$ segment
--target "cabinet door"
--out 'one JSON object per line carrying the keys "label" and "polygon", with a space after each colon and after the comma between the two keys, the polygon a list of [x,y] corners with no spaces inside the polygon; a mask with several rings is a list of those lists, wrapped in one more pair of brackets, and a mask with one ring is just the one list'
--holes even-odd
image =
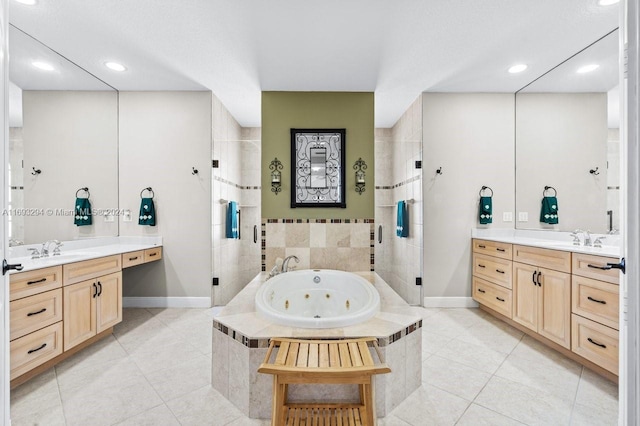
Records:
{"label": "cabinet door", "polygon": [[532,330],[537,332],[538,316],[538,287],[535,281],[537,277],[537,268],[529,265],[513,262],[513,320]]}
{"label": "cabinet door", "polygon": [[99,333],[109,328],[122,321],[122,274],[119,272],[97,278],[97,282],[99,291],[96,299],[97,303],[97,332]]}
{"label": "cabinet door", "polygon": [[541,285],[539,289],[538,305],[539,311],[538,333],[570,350],[571,342],[571,278],[570,274],[540,268],[541,275],[540,278]]}
{"label": "cabinet door", "polygon": [[97,291],[95,280],[90,280],[63,287],[63,318],[64,330],[63,334],[64,346],[65,351],[96,335],[96,304],[95,299]]}

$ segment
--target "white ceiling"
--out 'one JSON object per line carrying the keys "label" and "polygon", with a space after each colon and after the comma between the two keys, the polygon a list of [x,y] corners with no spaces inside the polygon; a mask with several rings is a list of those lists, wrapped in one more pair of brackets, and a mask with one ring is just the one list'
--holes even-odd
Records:
{"label": "white ceiling", "polygon": [[[61,1],[41,0],[33,7],[10,0],[10,22],[119,90],[213,90],[242,126],[260,126],[260,92],[266,90],[297,91],[375,91],[376,127],[391,127],[421,91],[514,92],[562,61],[618,26],[619,6],[599,7],[596,0],[271,0],[134,0],[69,0]],[[102,66],[108,60],[120,61],[129,68],[119,75]],[[507,67],[518,62],[530,64],[526,72],[516,75],[506,73]]]}

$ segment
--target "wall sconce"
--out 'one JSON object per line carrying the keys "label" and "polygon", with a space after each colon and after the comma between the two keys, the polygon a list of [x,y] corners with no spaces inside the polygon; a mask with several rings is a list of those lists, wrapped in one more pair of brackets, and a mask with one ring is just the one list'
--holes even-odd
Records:
{"label": "wall sconce", "polygon": [[360,196],[365,190],[365,174],[364,170],[366,170],[367,166],[365,162],[361,157],[355,163],[353,167],[355,171],[355,181],[356,183],[355,190]]}
{"label": "wall sconce", "polygon": [[276,158],[270,163],[269,168],[271,171],[271,191],[277,195],[281,190],[281,171],[283,167],[282,163]]}

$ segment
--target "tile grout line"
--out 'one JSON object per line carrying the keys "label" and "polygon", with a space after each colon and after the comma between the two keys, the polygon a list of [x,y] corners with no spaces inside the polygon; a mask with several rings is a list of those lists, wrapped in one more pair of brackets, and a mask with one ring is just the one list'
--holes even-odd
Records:
{"label": "tile grout line", "polygon": [[580,387],[582,383],[582,379],[584,374],[585,368],[584,366],[581,366],[580,378],[579,378],[574,397],[569,420],[569,424],[572,424],[573,418],[574,415],[577,402],[577,398]]}

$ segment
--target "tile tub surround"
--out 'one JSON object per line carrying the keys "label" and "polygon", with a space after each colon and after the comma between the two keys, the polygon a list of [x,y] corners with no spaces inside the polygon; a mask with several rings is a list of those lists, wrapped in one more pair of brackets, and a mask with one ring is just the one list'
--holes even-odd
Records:
{"label": "tile tub surround", "polygon": [[[277,325],[256,316],[254,299],[257,289],[269,275],[265,273],[260,274],[213,319],[212,354],[212,386],[250,418],[269,418],[271,414],[272,376],[256,373],[264,358],[270,337],[319,338],[339,338],[373,336],[378,338],[383,360],[391,367],[392,373],[375,376],[376,409],[378,417],[383,417],[419,387],[422,368],[422,328],[421,308],[408,306],[375,272],[359,272],[358,274],[373,284],[381,295],[381,311],[372,319],[350,327],[326,329],[304,329]],[[289,394],[291,400],[342,400],[356,397],[357,389],[349,387],[337,389],[335,385],[320,385],[316,386],[292,386]]]}
{"label": "tile tub surround", "polygon": [[353,272],[374,270],[374,219],[266,219],[262,218],[262,271],[270,271],[275,264],[275,258],[284,258],[290,255],[296,255],[301,260],[298,264],[290,263],[298,269],[333,269]]}

